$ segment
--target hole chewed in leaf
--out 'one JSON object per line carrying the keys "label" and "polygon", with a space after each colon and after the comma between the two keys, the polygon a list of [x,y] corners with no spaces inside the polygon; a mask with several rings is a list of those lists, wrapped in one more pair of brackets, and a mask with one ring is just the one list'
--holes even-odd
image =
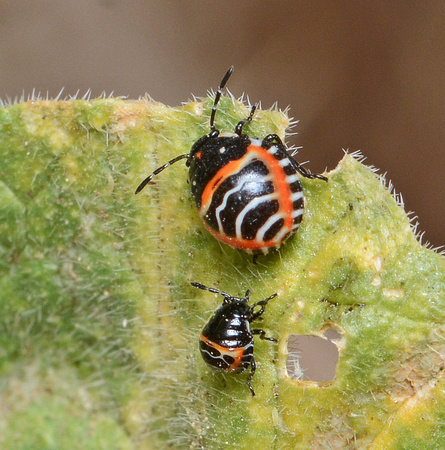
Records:
{"label": "hole chewed in leaf", "polygon": [[338,362],[339,352],[337,342],[341,340],[342,336],[340,332],[333,328],[327,328],[323,333],[322,337],[311,335],[300,335],[290,334],[288,341],[288,356],[286,365],[287,375],[294,380],[321,382],[327,382],[331,381],[335,378],[336,368]]}

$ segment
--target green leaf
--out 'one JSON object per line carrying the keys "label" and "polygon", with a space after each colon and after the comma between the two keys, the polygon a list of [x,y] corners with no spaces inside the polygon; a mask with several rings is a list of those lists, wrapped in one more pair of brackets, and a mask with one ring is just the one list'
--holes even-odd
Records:
{"label": "green leaf", "polygon": [[[444,357],[445,258],[419,244],[405,213],[377,175],[348,154],[329,175],[329,183],[302,179],[306,198],[305,216],[297,234],[278,251],[261,257],[254,264],[252,257],[215,241],[199,222],[187,182],[187,168],[180,162],[162,173],[136,197],[133,192],[145,176],[173,157],[188,152],[193,142],[207,132],[211,98],[172,109],[154,102],[101,99],[93,101],[48,102],[37,101],[0,108],[0,446],[24,448],[311,448],[440,448],[445,446]],[[222,298],[189,286],[194,280],[239,296],[252,289],[252,302],[279,293],[268,306],[260,326],[280,342],[255,341],[257,370],[252,382],[257,395],[251,397],[244,375],[216,374],[201,360],[197,343],[201,329]],[[335,330],[338,361],[333,380],[317,382],[292,370],[287,341],[293,335],[328,337],[327,330]],[[275,133],[283,137],[289,120],[279,111],[258,111],[246,129],[252,137]],[[237,122],[248,115],[248,108],[230,98],[221,98],[216,122],[221,130],[232,130]]]}

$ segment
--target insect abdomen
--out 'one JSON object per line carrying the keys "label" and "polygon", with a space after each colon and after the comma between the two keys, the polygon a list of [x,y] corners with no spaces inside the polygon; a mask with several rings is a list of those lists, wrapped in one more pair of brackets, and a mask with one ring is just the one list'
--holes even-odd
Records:
{"label": "insect abdomen", "polygon": [[215,173],[207,183],[201,194],[199,213],[205,225],[216,238],[232,246],[249,251],[260,251],[267,252],[268,249],[277,247],[295,231],[301,221],[304,203],[302,188],[297,171],[288,155],[276,146],[272,146],[268,149],[264,148],[261,141],[251,139],[246,152],[241,158],[229,161]]}
{"label": "insect abdomen", "polygon": [[253,356],[253,340],[243,347],[225,347],[212,341],[203,335],[200,336],[200,348],[201,354],[205,362],[214,369],[223,372],[232,372],[237,373],[242,372],[250,366]]}

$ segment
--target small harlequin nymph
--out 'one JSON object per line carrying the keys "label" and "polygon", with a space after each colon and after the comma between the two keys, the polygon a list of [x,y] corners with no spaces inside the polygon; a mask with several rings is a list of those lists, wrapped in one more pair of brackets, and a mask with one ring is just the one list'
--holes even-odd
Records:
{"label": "small harlequin nymph", "polygon": [[237,124],[233,133],[227,132],[221,133],[214,124],[218,104],[225,86],[233,71],[233,66],[224,75],[216,94],[210,118],[210,132],[195,142],[189,153],[178,156],[156,170],[142,182],[136,190],[136,195],[158,174],[166,168],[182,159],[187,159],[186,164],[189,168],[189,181],[194,201],[198,209],[199,216],[207,229],[218,240],[230,246],[255,254],[265,253],[278,247],[296,231],[302,219],[304,207],[304,197],[299,175],[313,179],[328,180],[322,175],[310,173],[294,160],[281,140],[276,134],[270,134],[262,139],[252,138],[243,133],[243,127],[251,121],[257,106],[252,107],[249,116]]}
{"label": "small harlequin nymph", "polygon": [[[261,339],[277,342],[274,338],[266,337],[263,329],[250,329],[250,323],[257,319],[264,313],[267,303],[278,295],[275,294],[250,306],[249,303],[249,290],[244,298],[233,297],[226,293],[217,289],[207,287],[199,283],[192,282],[192,286],[222,295],[224,299],[223,304],[218,307],[203,329],[199,341],[201,354],[205,362],[214,369],[221,372],[234,373],[240,373],[250,368],[250,372],[247,378],[247,384],[254,397],[255,393],[251,381],[256,369],[255,359],[253,354],[254,348],[253,335],[258,334]],[[255,312],[256,306],[261,308]]]}

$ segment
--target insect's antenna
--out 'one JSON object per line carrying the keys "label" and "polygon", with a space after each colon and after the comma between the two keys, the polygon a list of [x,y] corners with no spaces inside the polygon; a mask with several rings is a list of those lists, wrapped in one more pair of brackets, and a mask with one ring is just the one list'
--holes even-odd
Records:
{"label": "insect's antenna", "polygon": [[165,164],[154,171],[153,173],[143,180],[137,188],[135,192],[135,194],[137,194],[143,190],[144,188],[152,179],[154,177],[167,168],[171,165],[185,158],[189,158],[191,156],[188,154],[183,154],[169,161]]}
{"label": "insect's antenna", "polygon": [[190,284],[195,287],[200,289],[209,291],[210,292],[219,294],[225,297],[225,301],[230,302],[230,301],[233,297],[227,293],[224,292],[220,290],[214,288],[210,288],[200,283],[196,282],[191,282]]}
{"label": "insect's antenna", "polygon": [[213,104],[210,120],[210,125],[211,131],[215,131],[214,121],[217,108],[217,106],[221,97],[222,93],[222,89],[224,88],[233,72],[234,68],[232,65],[227,71],[224,76],[220,84],[216,94],[215,97],[214,106]]}

